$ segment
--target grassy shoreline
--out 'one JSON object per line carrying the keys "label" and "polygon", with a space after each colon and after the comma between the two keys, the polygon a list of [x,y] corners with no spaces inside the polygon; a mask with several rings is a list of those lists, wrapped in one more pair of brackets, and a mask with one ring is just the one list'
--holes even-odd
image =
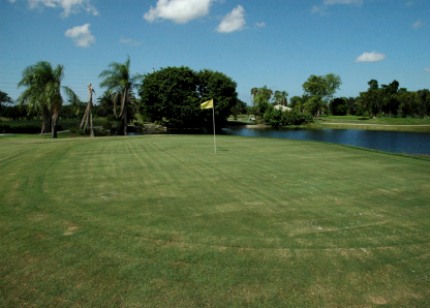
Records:
{"label": "grassy shoreline", "polygon": [[[326,116],[315,119],[314,123],[305,126],[303,127],[318,128],[353,129],[376,130],[404,131],[409,132],[421,132],[426,133],[430,132],[430,118],[391,118],[387,117],[377,118],[365,118],[357,116]],[[10,131],[16,133],[30,133],[39,134],[41,122],[34,120],[19,120],[17,121],[3,120],[1,124],[3,128],[6,132]],[[246,126],[257,127],[254,122],[249,120],[250,116],[242,115],[236,119],[230,118],[228,122],[228,126]],[[72,130],[78,132],[79,119],[66,119],[59,122],[60,130]],[[109,122],[106,118],[95,118],[95,125],[101,126],[110,123],[109,126],[117,123],[113,121]],[[260,127],[267,127],[263,125]]]}
{"label": "grassy shoreline", "polygon": [[[421,132],[426,133],[430,132],[430,118],[391,118],[387,117],[377,118],[366,118],[358,116],[326,116],[315,119],[314,123],[305,126],[303,127],[318,128],[353,129],[376,130],[404,131],[409,132]],[[241,116],[236,120],[230,118],[228,123],[232,126],[244,126],[248,125],[251,127],[259,127],[253,122],[249,121],[249,116]],[[262,128],[267,126],[261,125]]]}
{"label": "grassy shoreline", "polygon": [[293,306],[370,306],[380,304],[399,306],[429,306],[430,198],[430,161],[315,142],[224,136],[217,137],[218,153],[213,155],[211,135],[148,135],[134,137],[68,138],[50,139],[24,136],[1,138],[0,229],[2,236],[0,240],[0,302],[2,306],[144,306],[148,307]]}
{"label": "grassy shoreline", "polygon": [[324,128],[354,129],[375,130],[405,131],[410,132],[421,132],[425,133],[430,132],[430,118],[419,119],[415,118],[390,118],[386,117],[380,118],[364,118],[356,116],[328,116],[326,117],[322,117],[316,120],[311,126],[315,127]]}

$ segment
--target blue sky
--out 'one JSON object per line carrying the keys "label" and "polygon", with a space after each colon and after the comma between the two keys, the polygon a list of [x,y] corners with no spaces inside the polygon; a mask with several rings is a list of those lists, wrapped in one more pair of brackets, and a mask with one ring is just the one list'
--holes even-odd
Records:
{"label": "blue sky", "polygon": [[336,96],[356,96],[367,89],[369,79],[377,79],[380,84],[386,84],[395,79],[410,90],[430,88],[430,0],[0,0],[0,90],[7,93],[13,98],[17,98],[23,89],[18,89],[17,84],[25,67],[44,60],[54,65],[63,64],[65,69],[63,84],[69,86],[85,101],[87,97],[87,85],[92,82],[98,96],[101,92],[99,75],[111,62],[123,62],[130,56],[132,73],[146,74],[166,66],[188,66],[195,70],[210,69],[223,72],[237,82],[239,98],[251,104],[250,88],[265,85],[274,90],[288,91],[289,97],[303,94],[302,85],[311,74],[319,75],[334,73],[341,77],[342,85]]}

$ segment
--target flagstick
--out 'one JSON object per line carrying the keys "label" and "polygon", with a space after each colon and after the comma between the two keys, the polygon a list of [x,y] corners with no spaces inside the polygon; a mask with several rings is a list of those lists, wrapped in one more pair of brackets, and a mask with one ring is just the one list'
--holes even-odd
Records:
{"label": "flagstick", "polygon": [[216,141],[215,126],[215,117],[214,110],[214,106],[212,107],[213,111],[213,124],[214,140],[214,151],[215,155],[217,151],[216,148]]}

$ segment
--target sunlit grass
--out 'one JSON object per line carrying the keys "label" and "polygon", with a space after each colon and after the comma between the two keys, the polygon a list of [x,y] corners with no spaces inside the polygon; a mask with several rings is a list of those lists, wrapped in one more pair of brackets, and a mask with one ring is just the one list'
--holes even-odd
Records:
{"label": "sunlit grass", "polygon": [[315,120],[315,125],[324,127],[328,126],[332,128],[346,128],[357,129],[380,130],[400,131],[421,132],[430,132],[430,117],[422,118],[402,118],[388,117],[368,118],[357,116],[326,116]]}
{"label": "sunlit grass", "polygon": [[105,138],[28,138],[0,137],[0,169],[2,173],[0,184],[0,276],[0,302],[2,306],[140,306],[163,307],[196,306],[368,306],[379,304],[398,306],[429,306],[430,214],[430,161],[319,143],[219,136],[217,154],[213,153],[211,136],[157,135],[153,136]]}

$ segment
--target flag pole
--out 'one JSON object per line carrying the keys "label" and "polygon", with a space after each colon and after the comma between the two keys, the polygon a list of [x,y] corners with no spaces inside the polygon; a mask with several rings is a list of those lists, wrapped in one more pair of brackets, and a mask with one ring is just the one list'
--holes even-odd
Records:
{"label": "flag pole", "polygon": [[213,125],[214,141],[214,151],[215,155],[217,153],[216,144],[216,140],[215,125],[215,120],[214,105],[212,106],[213,114]]}
{"label": "flag pole", "polygon": [[213,98],[200,104],[200,108],[203,109],[208,109],[212,108],[213,118],[213,125],[214,143],[214,151],[215,155],[217,151],[216,148],[216,136],[215,119],[214,102]]}

